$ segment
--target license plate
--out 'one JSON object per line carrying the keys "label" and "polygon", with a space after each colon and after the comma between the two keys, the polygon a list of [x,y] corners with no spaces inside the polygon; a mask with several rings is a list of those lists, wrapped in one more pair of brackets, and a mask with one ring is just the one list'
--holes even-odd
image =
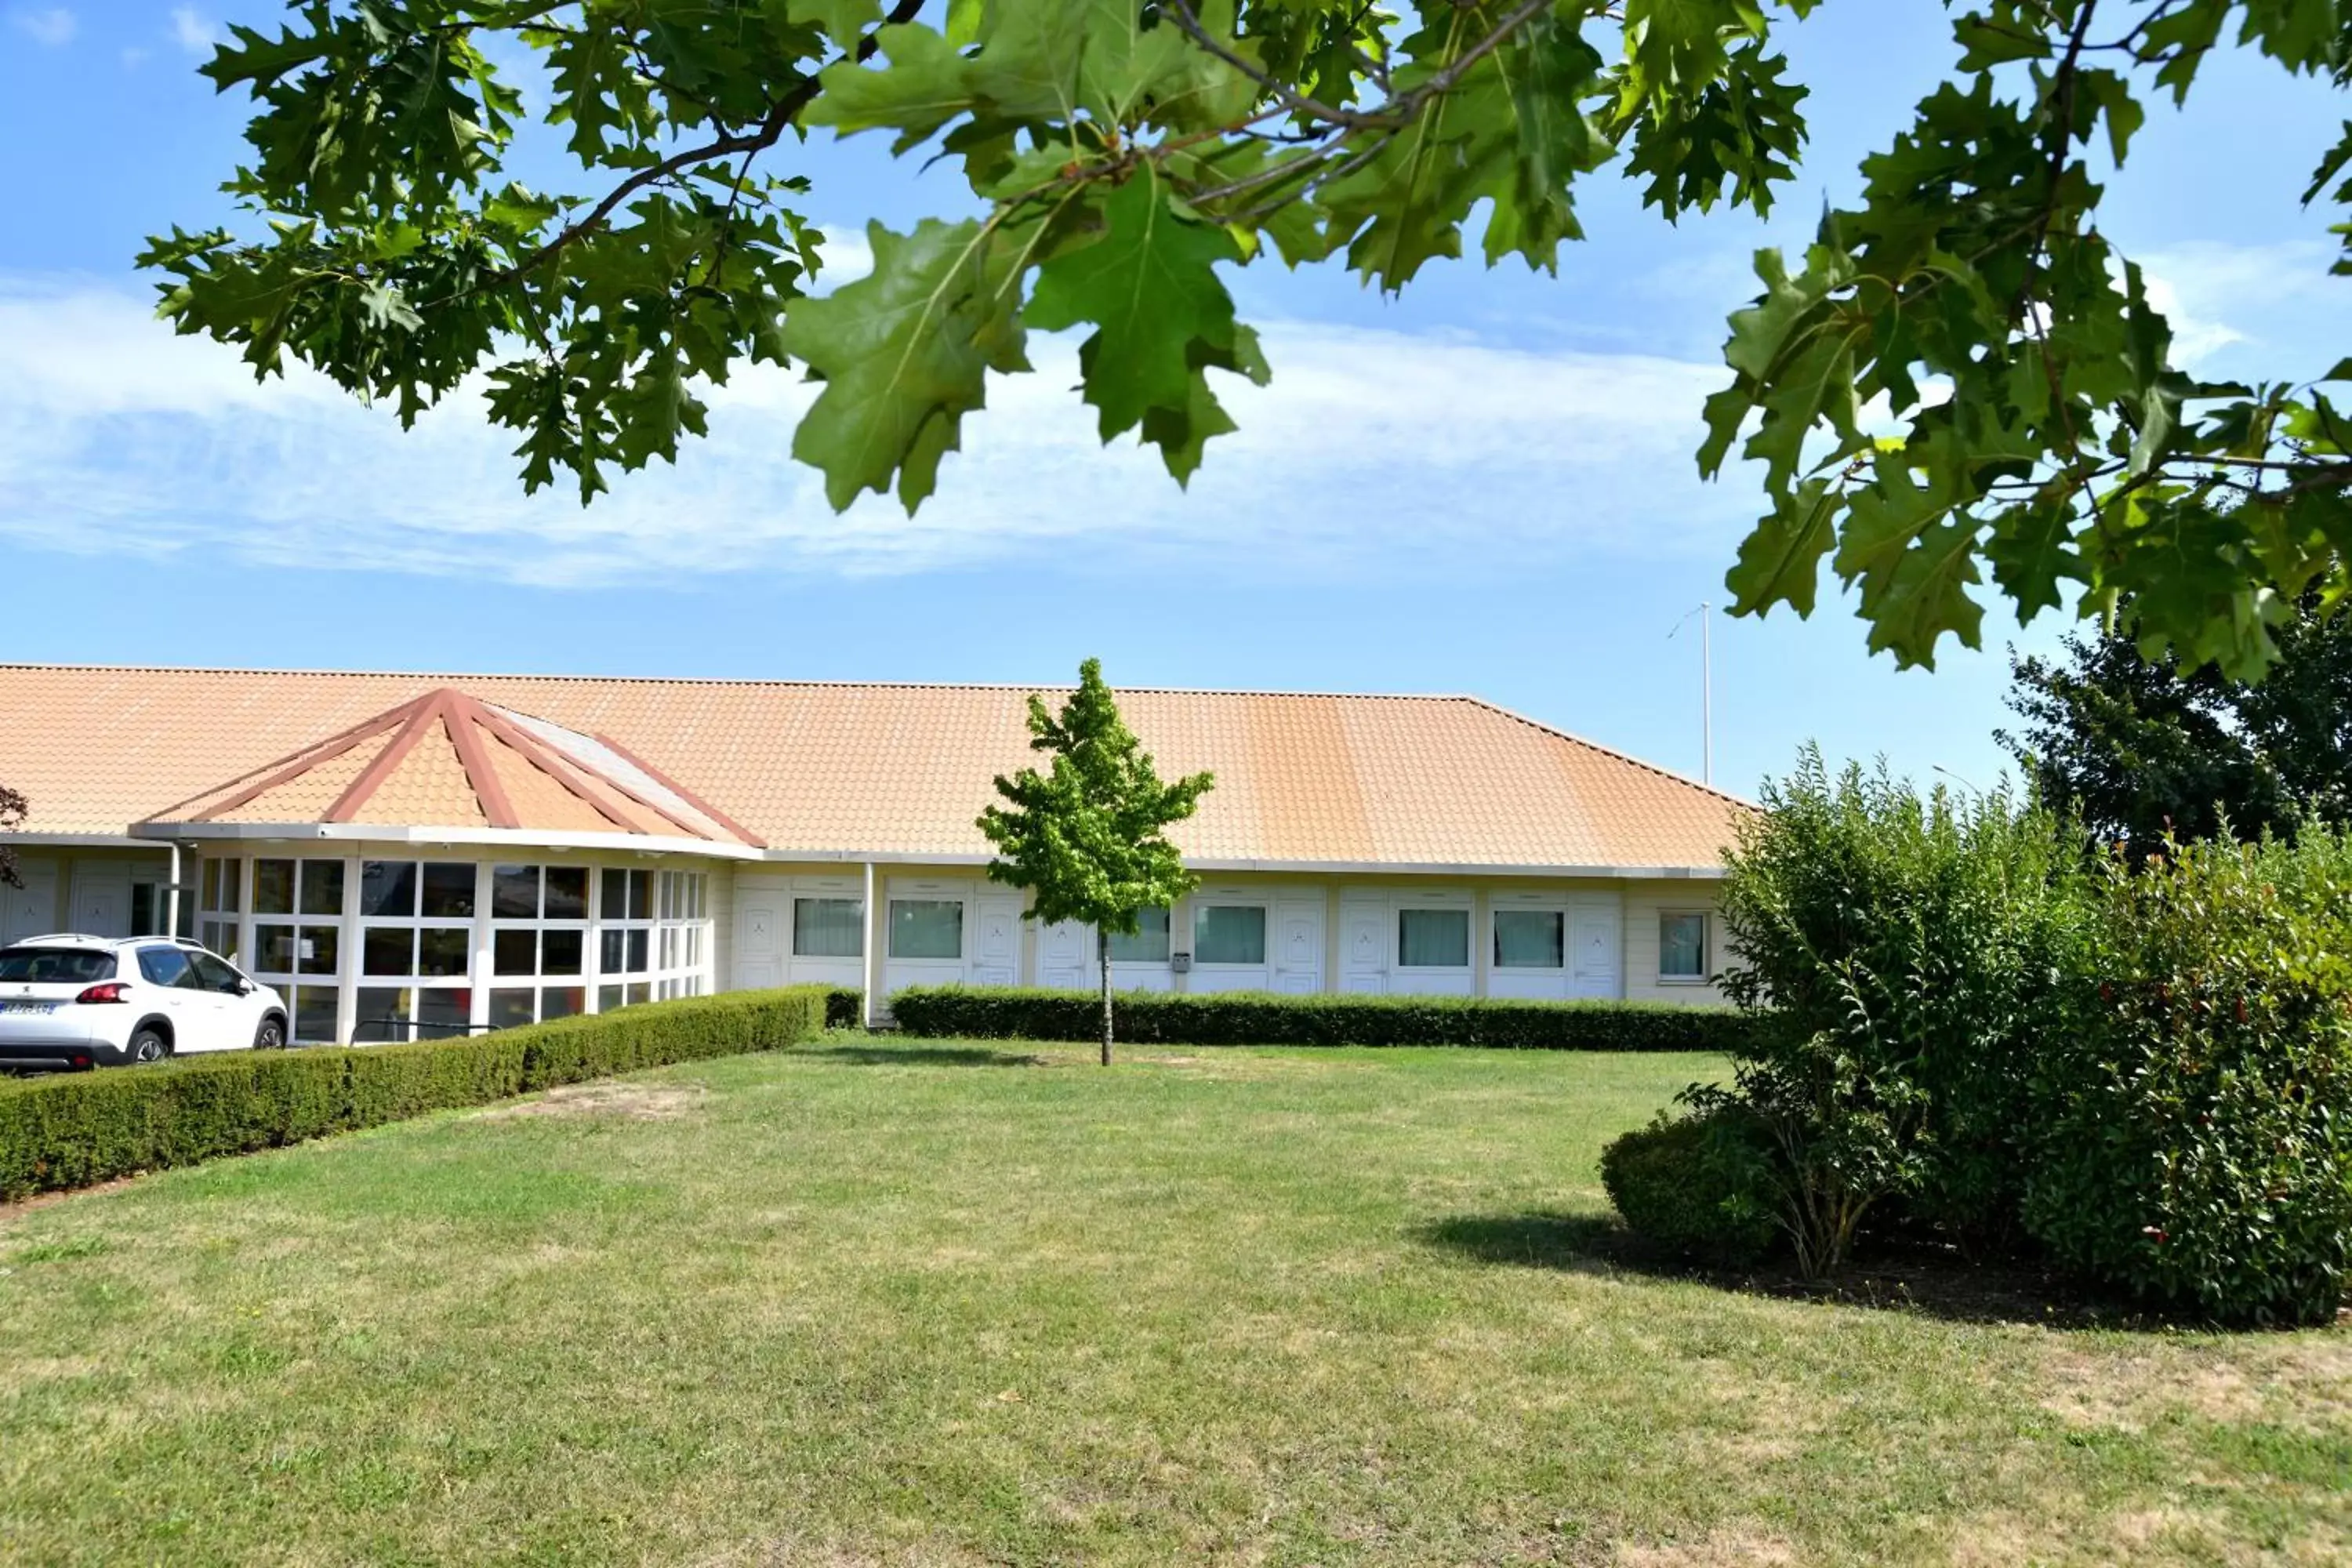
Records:
{"label": "license plate", "polygon": [[16,1001],[0,1002],[0,1014],[20,1014],[47,1015],[54,1011],[58,1004],[53,1002],[19,1000]]}

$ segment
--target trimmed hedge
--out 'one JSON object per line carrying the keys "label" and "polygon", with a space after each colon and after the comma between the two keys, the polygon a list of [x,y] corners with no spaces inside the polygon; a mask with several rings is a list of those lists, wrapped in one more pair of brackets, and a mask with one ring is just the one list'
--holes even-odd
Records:
{"label": "trimmed hedge", "polygon": [[826,1025],[828,994],[820,986],[657,1002],[606,1016],[581,1016],[466,1038],[416,1043],[198,1057],[163,1066],[43,1078],[0,1089],[0,1202],[402,1120],[434,1110],[478,1105],[552,1087],[678,1062],[772,1049],[815,1039]]}
{"label": "trimmed hedge", "polygon": [[1601,1181],[1612,1201],[1635,1233],[1679,1252],[1723,1266],[1744,1267],[1763,1259],[1780,1237],[1770,1182],[1766,1177],[1771,1158],[1766,1135],[1743,1110],[1727,1109],[1694,1116],[1658,1116],[1648,1127],[1622,1134],[1604,1149],[1601,1162]]}
{"label": "trimmed hedge", "polygon": [[[1226,1046],[1232,1045],[1496,1047],[1516,1049],[1731,1052],[1744,1040],[1748,1020],[1730,1008],[1609,1001],[1527,1002],[1409,996],[1297,996],[1248,992],[1197,995],[1135,992],[1114,999],[1114,1030],[1120,1041],[1140,1045]],[[1083,1041],[1099,1037],[1099,997],[1091,991],[948,987],[909,988],[892,996],[891,1008],[901,1031],[926,1037]]]}

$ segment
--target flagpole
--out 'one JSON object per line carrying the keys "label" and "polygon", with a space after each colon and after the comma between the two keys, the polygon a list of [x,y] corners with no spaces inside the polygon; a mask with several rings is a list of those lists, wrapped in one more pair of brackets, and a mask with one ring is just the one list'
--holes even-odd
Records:
{"label": "flagpole", "polygon": [[1711,787],[1712,780],[1711,647],[1711,603],[1702,602],[1700,612],[1702,626],[1702,717],[1703,737],[1703,782]]}
{"label": "flagpole", "polygon": [[1703,602],[1696,609],[1685,614],[1667,634],[1671,641],[1694,616],[1701,621],[1702,650],[1701,683],[1703,782],[1711,788],[1712,783],[1711,602]]}

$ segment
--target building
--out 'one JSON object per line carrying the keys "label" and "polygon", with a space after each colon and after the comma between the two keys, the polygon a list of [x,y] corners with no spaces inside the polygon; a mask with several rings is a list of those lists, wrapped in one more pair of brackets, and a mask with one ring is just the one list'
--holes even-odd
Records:
{"label": "building", "polygon": [[[989,849],[974,825],[997,775],[1026,762],[1025,688],[0,666],[0,781],[28,796],[31,816],[15,843],[26,886],[0,889],[0,940],[61,929],[130,935],[173,928],[197,936],[289,995],[296,1039],[373,1041],[503,1026],[712,990],[821,981],[886,996],[909,984],[1090,985],[1090,933],[1025,920],[1022,894],[985,879]],[[1718,1000],[1714,885],[1742,802],[1473,698],[1132,689],[1120,703],[1165,775],[1211,768],[1218,785],[1174,835],[1203,885],[1113,947],[1115,984],[1153,989]]]}

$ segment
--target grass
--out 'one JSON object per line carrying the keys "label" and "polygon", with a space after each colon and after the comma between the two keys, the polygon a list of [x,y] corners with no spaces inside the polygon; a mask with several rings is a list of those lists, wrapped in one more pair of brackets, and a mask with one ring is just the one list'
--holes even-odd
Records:
{"label": "grass", "polygon": [[460,1560],[765,1563],[2341,1562],[2352,1550],[2352,1333],[2219,1335],[2069,1328],[1740,1292],[1620,1266],[1594,1168],[1600,1145],[1718,1066],[1709,1058],[1469,1052],[1146,1051],[1103,1073],[1079,1047],[835,1041],[805,1050],[702,1063],[0,1211],[0,1561],[37,1563],[436,1563]]}

